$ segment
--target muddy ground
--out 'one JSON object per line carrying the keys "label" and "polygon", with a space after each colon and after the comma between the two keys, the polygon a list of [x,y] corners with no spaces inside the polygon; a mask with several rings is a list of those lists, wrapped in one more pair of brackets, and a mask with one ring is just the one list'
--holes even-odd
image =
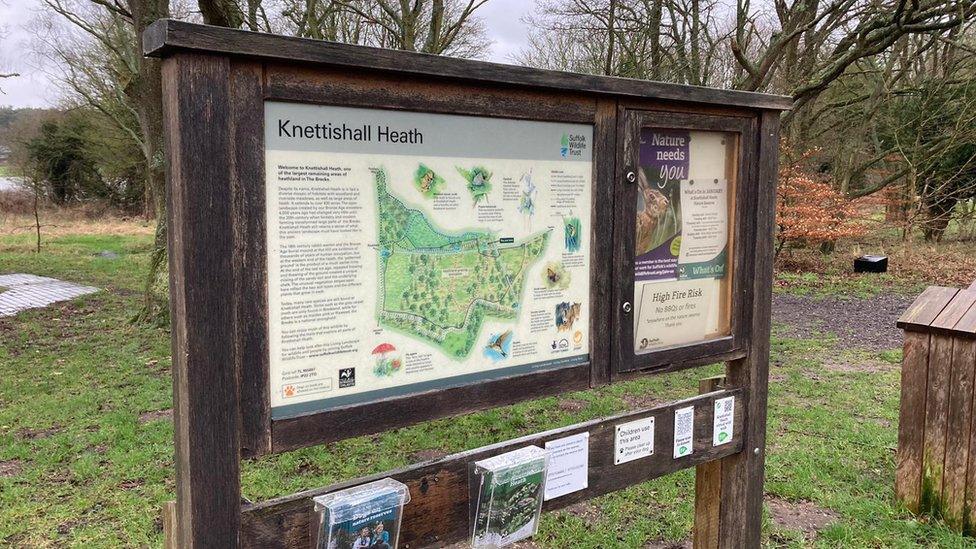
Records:
{"label": "muddy ground", "polygon": [[837,336],[837,345],[841,348],[859,348],[875,351],[894,349],[902,346],[902,332],[896,326],[896,320],[913,301],[915,297],[893,294],[880,294],[871,298],[818,298],[785,294],[773,295],[773,321],[775,333],[785,337],[816,339],[831,334]]}

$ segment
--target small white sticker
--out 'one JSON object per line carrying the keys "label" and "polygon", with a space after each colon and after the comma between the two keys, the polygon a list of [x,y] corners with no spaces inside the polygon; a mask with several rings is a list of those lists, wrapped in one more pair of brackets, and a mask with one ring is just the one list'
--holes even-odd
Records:
{"label": "small white sticker", "polygon": [[691,455],[693,451],[694,419],[694,406],[676,409],[674,413],[674,438],[673,459]]}
{"label": "small white sticker", "polygon": [[546,442],[545,448],[549,455],[549,461],[547,469],[544,499],[547,501],[588,487],[588,448],[589,432],[584,433]]}
{"label": "small white sticker", "polygon": [[616,465],[653,455],[654,449],[654,437],[655,417],[650,417],[643,419],[615,426],[615,440],[614,453]]}
{"label": "small white sticker", "polygon": [[734,407],[734,396],[724,398],[715,400],[714,405],[713,439],[713,446],[716,446],[728,443],[733,439]]}

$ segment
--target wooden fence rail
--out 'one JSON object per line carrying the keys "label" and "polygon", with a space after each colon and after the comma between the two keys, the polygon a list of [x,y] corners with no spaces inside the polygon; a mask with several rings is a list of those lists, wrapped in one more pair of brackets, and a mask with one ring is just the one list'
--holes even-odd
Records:
{"label": "wooden fence rail", "polygon": [[[469,487],[468,482],[469,466],[472,462],[529,445],[544,446],[545,442],[589,431],[589,485],[586,489],[546,502],[543,510],[550,511],[648,480],[738,453],[743,449],[743,428],[748,398],[741,389],[714,391],[695,397],[647,409],[634,411],[532,435],[410,466],[402,469],[244,506],[242,510],[241,546],[268,549],[298,549],[312,546],[315,533],[312,517],[312,497],[387,476],[407,484],[411,494],[411,503],[405,507],[400,546],[404,548],[440,546],[463,540],[468,535]],[[652,416],[656,418],[653,456],[614,466],[612,451],[615,425]],[[695,406],[694,435],[694,453],[674,460],[672,450],[674,409]],[[732,441],[719,446],[712,445],[713,401],[729,396],[736,397]]]}
{"label": "wooden fence rail", "polygon": [[973,412],[976,371],[976,283],[967,290],[939,287],[928,287],[903,314],[896,324],[905,331],[896,476],[896,497],[912,511],[940,517],[955,530],[971,534],[976,524],[976,437],[971,436],[976,428],[976,417]]}

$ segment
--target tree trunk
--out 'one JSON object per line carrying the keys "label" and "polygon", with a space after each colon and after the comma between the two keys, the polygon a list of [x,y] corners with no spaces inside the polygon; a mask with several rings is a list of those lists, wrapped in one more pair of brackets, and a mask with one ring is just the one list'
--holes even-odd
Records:
{"label": "tree trunk", "polygon": [[33,211],[35,223],[36,239],[36,253],[40,255],[41,249],[41,226],[39,216],[39,192],[35,182],[33,202]]}
{"label": "tree trunk", "polygon": [[607,26],[608,42],[604,68],[604,75],[614,75],[613,66],[613,60],[616,34],[615,31],[615,16],[616,0],[610,0]]}
{"label": "tree trunk", "polygon": [[661,80],[662,52],[660,36],[663,13],[663,0],[653,0],[650,20],[648,24],[650,35],[650,57],[651,65],[649,75],[649,79],[657,81]]}
{"label": "tree trunk", "polygon": [[[126,95],[135,107],[145,145],[147,191],[150,195],[156,220],[156,228],[150,264],[145,283],[143,305],[135,320],[165,326],[169,321],[166,221],[166,192],[163,143],[161,66],[159,61],[139,56],[139,75],[125,89]],[[132,14],[137,51],[141,52],[141,38],[144,30],[154,21],[169,16],[168,0],[129,0],[129,9]]]}

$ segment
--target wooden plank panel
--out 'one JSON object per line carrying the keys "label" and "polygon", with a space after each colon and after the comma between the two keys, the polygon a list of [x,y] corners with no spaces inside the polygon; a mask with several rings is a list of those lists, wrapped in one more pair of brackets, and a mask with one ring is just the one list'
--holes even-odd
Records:
{"label": "wooden plank panel", "polygon": [[444,77],[483,83],[497,83],[529,87],[639,97],[654,97],[699,103],[731,105],[755,108],[782,110],[792,108],[793,101],[790,97],[747,92],[717,89],[640,80],[569,73],[432,55],[249,32],[164,19],[152,23],[143,36],[143,50],[147,55],[165,57],[181,50],[203,51],[287,62],[302,62],[326,66],[349,67],[390,71],[394,73]]}
{"label": "wooden plank panel", "polygon": [[[655,366],[650,373],[657,374],[667,373],[714,364],[722,363],[741,359],[747,356],[746,351],[739,349],[733,351],[711,355],[697,356],[694,358],[677,362],[673,362],[660,366]],[[628,372],[614,372],[614,381],[620,381],[632,379],[643,378],[647,376],[650,372],[642,370],[637,370]]]}
{"label": "wooden plank panel", "polygon": [[746,186],[755,181],[753,218],[745,220],[751,228],[746,234],[749,242],[756,243],[752,253],[753,265],[751,285],[740,290],[746,293],[738,302],[748,313],[743,328],[737,335],[747,342],[748,358],[728,363],[727,386],[745,388],[749,396],[744,451],[722,461],[722,497],[719,530],[719,547],[732,549],[759,547],[762,517],[768,378],[770,338],[771,294],[773,274],[773,242],[776,182],[778,173],[779,137],[779,115],[765,111],[761,116],[757,134],[758,143],[751,145],[745,135],[743,146],[757,146],[757,167],[742,180]]}
{"label": "wooden plank panel", "polygon": [[957,325],[960,321],[976,303],[976,291],[964,290],[959,290],[953,297],[938,316],[931,322],[931,328],[935,331],[941,332],[947,335],[953,335]]}
{"label": "wooden plank panel", "polygon": [[162,507],[162,526],[164,538],[163,545],[163,549],[178,549],[176,538],[176,501],[166,501]]}
{"label": "wooden plank panel", "polygon": [[592,195],[592,218],[590,234],[591,249],[590,300],[591,317],[590,326],[591,386],[596,386],[609,383],[611,376],[611,332],[613,310],[612,301],[612,247],[603,244],[613,240],[613,216],[614,182],[616,171],[617,101],[602,99],[597,104],[594,131],[594,155]]}
{"label": "wooden plank panel", "polygon": [[[308,548],[312,542],[312,497],[388,476],[408,484],[412,502],[405,507],[400,546],[407,548],[441,545],[462,540],[468,535],[469,509],[468,467],[472,462],[529,445],[544,447],[544,442],[589,431],[589,488],[546,502],[543,510],[550,511],[686,468],[738,452],[741,448],[746,405],[743,391],[719,391],[654,408],[632,412],[532,435],[394,471],[243,507],[241,543],[244,547],[267,548]],[[655,417],[655,455],[614,466],[614,425],[651,416]],[[675,408],[696,406],[694,453],[677,461],[672,459],[673,413]],[[728,396],[736,396],[733,442],[716,447],[712,446],[712,409],[715,399]]]}
{"label": "wooden plank panel", "polygon": [[511,377],[422,393],[408,397],[394,398],[281,420],[272,420],[272,451],[280,452],[404,426],[427,420],[455,415],[569,391],[587,389],[590,385],[590,364]]}
{"label": "wooden plank panel", "polygon": [[[976,337],[976,304],[974,304],[966,313],[961,316],[952,329],[952,336],[959,338],[971,338]],[[969,292],[974,292],[976,290],[970,289]]]}
{"label": "wooden plank panel", "polygon": [[905,332],[901,373],[901,393],[896,464],[895,490],[896,496],[911,512],[918,513],[920,509],[922,466],[922,453],[925,424],[928,364],[930,337],[928,333]]}
{"label": "wooden plank panel", "polygon": [[234,310],[231,157],[229,66],[227,58],[183,53],[163,61],[164,132],[167,139],[168,214],[172,340],[178,547],[236,547],[240,521],[238,380],[235,365]]}
{"label": "wooden plank panel", "polygon": [[966,516],[965,506],[966,496],[967,470],[969,463],[970,432],[973,397],[974,372],[976,366],[976,341],[955,337],[954,329],[976,303],[976,291],[960,290],[932,324],[933,329],[944,331],[953,339],[950,361],[948,413],[946,431],[946,449],[943,486],[941,496],[944,503],[944,520],[957,531],[963,528]]}
{"label": "wooden plank panel", "polygon": [[636,185],[624,183],[627,173],[632,171],[636,174],[638,169],[639,113],[618,106],[617,129],[616,175],[613,190],[614,194],[613,237],[611,244],[613,252],[612,262],[614,271],[612,284],[611,333],[611,358],[611,380],[616,380],[619,373],[633,371],[634,352],[633,337],[634,314],[624,308],[624,303],[630,303],[633,311],[634,290],[633,286],[634,250],[633,243],[636,221],[634,213],[636,194]]}
{"label": "wooden plank panel", "polygon": [[369,108],[377,108],[541,120],[553,120],[592,123],[596,112],[596,101],[594,97],[575,93],[554,94],[550,92],[467,84],[425,76],[413,78],[386,73],[355,73],[345,69],[341,70],[303,67],[298,65],[273,65],[268,67],[266,98],[270,100],[296,101]]}
{"label": "wooden plank panel", "polygon": [[[965,484],[965,498],[963,516],[962,530],[966,535],[973,536],[976,532],[976,436],[972,436],[976,429],[976,410],[970,408],[970,423],[967,427],[968,431],[966,436],[968,440],[968,457]],[[961,341],[957,340],[956,344],[962,347],[957,357],[961,360],[968,360],[976,365],[976,342],[970,341]],[[976,392],[976,381],[974,381],[974,392]],[[972,398],[976,402],[976,393]]]}
{"label": "wooden plank panel", "polygon": [[754,109],[725,105],[711,105],[678,103],[673,101],[664,101],[651,97],[646,98],[626,97],[620,99],[619,104],[623,109],[634,110],[656,111],[670,113],[680,113],[721,116],[730,116],[748,118],[755,118],[757,113]]}
{"label": "wooden plank panel", "polygon": [[897,326],[905,330],[926,330],[952,299],[958,291],[957,289],[932,286],[922,292],[897,321]]}
{"label": "wooden plank panel", "polygon": [[240,385],[241,425],[241,454],[246,457],[258,456],[268,452],[271,446],[269,387],[268,311],[265,200],[263,69],[258,62],[233,62],[231,66],[230,82],[232,107],[230,123],[234,141],[232,181],[234,198],[234,258],[236,354]]}
{"label": "wooden plank panel", "polygon": [[952,348],[952,352],[947,427],[945,469],[942,497],[945,504],[944,520],[956,530],[961,530],[964,522],[967,476],[971,432],[974,376],[976,376],[976,341],[955,339]]}
{"label": "wooden plank panel", "polygon": [[932,334],[930,345],[924,431],[924,439],[922,457],[922,474],[920,503],[919,507],[922,512],[933,512],[941,515],[944,507],[942,496],[945,463],[948,410],[948,405],[950,394],[950,368],[952,353],[952,338],[939,334]]}

